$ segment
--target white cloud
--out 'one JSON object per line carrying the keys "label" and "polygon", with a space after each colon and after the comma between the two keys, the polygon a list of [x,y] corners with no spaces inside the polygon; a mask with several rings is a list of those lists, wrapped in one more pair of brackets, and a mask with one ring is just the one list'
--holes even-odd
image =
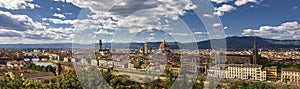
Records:
{"label": "white cloud", "polygon": [[147,37],[145,38],[149,41],[152,41],[156,38],[154,37]]}
{"label": "white cloud", "polygon": [[4,29],[0,29],[0,37],[22,37],[22,35],[23,33],[19,31],[13,30]]}
{"label": "white cloud", "polygon": [[61,9],[59,8],[55,8],[59,11],[61,11]]}
{"label": "white cloud", "polygon": [[53,16],[56,17],[63,19],[67,18],[62,14],[60,14],[54,13]]}
{"label": "white cloud", "polygon": [[[86,8],[92,12],[82,13],[79,14],[84,18],[77,20],[61,20],[50,18],[44,19],[57,24],[73,24],[76,30],[86,31],[87,30],[98,30],[97,34],[113,34],[109,31],[118,30],[127,30],[124,32],[135,33],[140,32],[146,30],[148,31],[153,30],[172,30],[168,22],[174,20],[178,20],[180,16],[185,15],[186,10],[191,10],[197,8],[190,0],[120,0],[99,0],[54,0],[56,1],[60,1],[68,3],[72,3],[74,5],[81,8]],[[184,34],[174,34],[177,35],[186,35]],[[111,41],[117,41],[116,39]],[[86,42],[88,41],[83,41]]]}
{"label": "white cloud", "polygon": [[215,23],[211,26],[215,27],[219,27],[223,25],[220,23]]}
{"label": "white cloud", "polygon": [[72,15],[72,13],[63,13],[66,15]]}
{"label": "white cloud", "polygon": [[226,27],[225,25],[224,30],[228,29],[227,25]]}
{"label": "white cloud", "polygon": [[195,35],[208,35],[210,33],[208,32],[194,32]]}
{"label": "white cloud", "polygon": [[169,33],[170,35],[177,36],[188,36],[192,34],[182,33]]}
{"label": "white cloud", "polygon": [[155,35],[155,33],[151,33],[148,35],[153,36]]}
{"label": "white cloud", "polygon": [[10,29],[19,30],[23,30],[21,31],[28,30],[34,30],[43,29],[46,27],[42,25],[42,24],[38,22],[34,22],[31,18],[26,15],[14,15],[9,12],[6,12],[0,11],[0,28]]}
{"label": "white cloud", "polygon": [[223,12],[229,12],[236,9],[236,8],[232,6],[227,4],[223,4],[221,7],[215,8],[215,10]]}
{"label": "white cloud", "polygon": [[[150,0],[137,1],[135,0],[121,0],[123,1],[115,0],[104,1],[94,0],[54,0],[56,1],[60,1],[64,2],[71,3],[81,8],[87,8],[93,12],[94,14],[88,16],[89,21],[85,21],[89,23],[75,24],[80,26],[74,26],[77,27],[81,27],[89,25],[94,25],[90,23],[100,24],[103,25],[99,28],[101,29],[120,30],[120,29],[127,30],[132,33],[137,32],[144,30],[151,30],[155,29],[162,30],[170,30],[169,26],[165,23],[161,23],[162,18],[177,20],[180,16],[186,14],[185,10],[189,10],[197,8],[196,7],[196,6],[192,4],[191,0],[154,0],[156,1]],[[101,19],[104,17],[111,18],[109,19]],[[117,22],[114,20],[118,20]]]}
{"label": "white cloud", "polygon": [[[36,22],[32,20],[33,19],[26,15],[21,15],[11,14],[10,12],[6,12],[0,11],[0,38],[3,39],[19,39],[11,43],[25,43],[24,42],[24,40],[27,40],[29,42],[39,42],[44,43],[45,40],[48,40],[45,42],[55,42],[55,41],[59,42],[63,42],[70,41],[70,38],[71,40],[74,29],[75,28],[56,28],[48,27],[44,26],[44,24],[40,22]],[[11,42],[3,42],[5,43],[9,43]]]}
{"label": "white cloud", "polygon": [[[237,8],[238,7],[244,5],[248,3],[253,3],[260,4],[259,2],[263,0],[258,1],[260,0],[211,0],[211,1],[216,3],[222,5],[221,7],[215,7],[215,12],[213,12],[213,15],[219,16],[223,16],[224,14],[233,10],[236,10]],[[231,4],[226,2],[230,2],[228,1],[234,1],[234,3],[236,7],[235,7]],[[211,17],[210,14],[206,14],[208,15],[205,15],[205,17]],[[248,6],[251,8],[252,8],[256,7],[253,5]],[[228,3],[226,4],[222,4],[224,3]]]}
{"label": "white cloud", "polygon": [[0,37],[11,38],[17,38],[21,40],[16,40],[16,42],[22,43],[24,39],[28,39],[35,40],[37,42],[42,42],[43,40],[52,41],[70,41],[72,37],[72,33],[74,29],[72,28],[48,28],[44,30],[31,30],[21,31],[10,29],[5,29],[1,28],[0,31]]}
{"label": "white cloud", "polygon": [[33,9],[37,7],[41,7],[38,5],[30,3],[31,2],[34,0],[0,0],[0,7],[3,8],[14,10],[20,9],[24,9],[28,8]]}
{"label": "white cloud", "polygon": [[28,3],[28,7],[31,9],[38,8],[42,7],[36,4],[34,4]]}
{"label": "white cloud", "polygon": [[244,5],[250,2],[254,3],[259,1],[255,0],[237,0],[235,3],[235,5],[240,6]]}
{"label": "white cloud", "polygon": [[224,3],[229,1],[227,0],[211,0],[211,1],[219,4],[220,3]]}
{"label": "white cloud", "polygon": [[245,29],[242,34],[242,35],[247,36],[258,36],[272,38],[278,38],[283,39],[281,38],[297,39],[295,38],[299,39],[300,37],[300,24],[297,22],[286,22],[284,23],[279,26],[262,26],[258,29],[257,30],[255,29]]}
{"label": "white cloud", "polygon": [[42,18],[43,21],[48,21],[55,24],[71,24],[71,25],[76,23],[78,20],[74,19],[76,20],[64,20],[53,18]]}
{"label": "white cloud", "polygon": [[213,14],[218,16],[222,16],[225,14],[223,13],[229,12],[236,9],[237,8],[227,4],[224,4],[220,7],[214,9],[216,10]]}
{"label": "white cloud", "polygon": [[108,35],[113,35],[114,33],[113,32],[109,32],[105,30],[100,30],[96,32],[95,33],[95,34]]}
{"label": "white cloud", "polygon": [[219,11],[217,11],[213,13],[214,15],[218,16],[222,16],[226,13]]}
{"label": "white cloud", "polygon": [[203,14],[204,17],[213,18],[215,16],[213,15],[207,14]]}

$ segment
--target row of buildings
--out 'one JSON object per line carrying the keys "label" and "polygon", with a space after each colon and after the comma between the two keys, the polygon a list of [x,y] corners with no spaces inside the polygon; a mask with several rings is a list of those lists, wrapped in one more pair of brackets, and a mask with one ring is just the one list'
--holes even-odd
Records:
{"label": "row of buildings", "polygon": [[217,78],[238,79],[245,80],[266,81],[270,81],[288,83],[296,83],[298,86],[300,83],[300,69],[292,68],[282,68],[275,66],[266,66],[263,64],[268,63],[273,61],[269,61],[264,58],[258,53],[258,49],[257,44],[255,39],[252,51],[252,57],[247,55],[246,55],[235,57],[237,55],[227,55],[227,61],[225,64],[215,65],[215,66],[208,69],[207,72],[208,76],[214,77]]}
{"label": "row of buildings", "polygon": [[[101,68],[110,68],[126,70],[138,70],[142,72],[161,73],[165,72],[165,67],[167,64],[171,64],[173,66],[170,70],[174,73],[179,74],[183,67],[188,72],[193,73],[197,73],[196,56],[193,56],[193,58],[184,58],[186,57],[181,58],[179,54],[173,53],[171,52],[170,47],[166,41],[164,41],[159,45],[159,49],[157,50],[153,50],[152,48],[148,48],[148,44],[144,42],[144,46],[142,47],[137,51],[130,50],[130,53],[112,52],[111,50],[102,48],[102,42],[103,41],[99,40],[99,48],[96,52],[96,60],[91,60],[91,65],[96,65]],[[195,54],[198,55],[200,54]]]}
{"label": "row of buildings", "polygon": [[208,76],[216,78],[223,78],[236,79],[249,80],[266,81],[267,79],[266,73],[267,74],[265,70],[263,70],[261,65],[253,64],[229,64],[227,65],[217,65],[213,67],[211,67],[208,71]]}
{"label": "row of buildings", "polygon": [[246,80],[265,81],[270,81],[288,83],[293,83],[300,84],[300,71],[299,69],[291,68],[279,68],[275,66],[265,67],[261,66],[263,65],[251,64],[229,64],[227,65],[220,65],[213,67],[208,70],[208,76],[214,77],[217,78],[237,79]]}
{"label": "row of buildings", "polygon": [[[178,73],[182,70],[187,70],[190,72],[198,72],[198,74],[205,74],[205,75],[217,78],[238,79],[245,80],[266,81],[270,81],[296,83],[300,83],[300,70],[291,68],[279,68],[275,66],[269,66],[267,67],[263,64],[270,62],[270,61],[259,54],[257,44],[254,40],[253,48],[251,53],[246,53],[245,55],[231,54],[226,54],[226,61],[220,61],[208,58],[202,59],[200,61],[196,60],[199,56],[195,56],[195,61],[192,57],[187,59],[191,61],[189,62],[181,61],[185,59],[180,59],[178,65],[172,65],[171,72]],[[147,66],[145,60],[149,54],[154,52],[152,49],[147,47],[147,43],[145,43],[143,47],[139,49],[139,53],[134,53],[127,55],[130,57],[124,56],[115,57],[117,55],[112,55],[111,51],[107,49],[102,49],[102,43],[100,39],[99,44],[99,50],[97,55],[97,60],[93,60],[91,63],[100,67],[125,69],[150,71],[163,72],[166,65],[162,63],[162,59],[155,62],[150,62]],[[159,47],[159,51],[166,53],[167,60],[170,64],[170,59],[177,59],[179,58],[173,57],[175,54],[171,52],[168,44],[164,40]],[[201,52],[197,55],[208,56],[212,56],[211,52],[207,52],[207,54],[201,54]],[[135,64],[139,64],[141,68],[137,68]],[[217,65],[211,64],[216,63]],[[123,53],[119,55],[124,55]]]}

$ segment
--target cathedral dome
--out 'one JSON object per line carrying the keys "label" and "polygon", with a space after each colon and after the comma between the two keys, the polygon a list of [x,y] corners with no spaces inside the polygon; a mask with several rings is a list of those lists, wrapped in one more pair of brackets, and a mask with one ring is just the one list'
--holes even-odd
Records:
{"label": "cathedral dome", "polygon": [[169,49],[169,45],[165,42],[165,39],[160,45],[159,49],[162,50],[168,50]]}

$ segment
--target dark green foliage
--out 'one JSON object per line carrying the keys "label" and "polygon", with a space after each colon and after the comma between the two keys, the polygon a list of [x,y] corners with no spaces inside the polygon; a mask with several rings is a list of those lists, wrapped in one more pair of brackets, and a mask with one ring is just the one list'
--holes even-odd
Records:
{"label": "dark green foliage", "polygon": [[6,77],[6,76],[1,78],[0,81],[0,88],[3,89],[20,89],[18,88],[23,86],[22,83],[23,85],[22,78],[21,76],[17,74],[15,77],[15,79],[10,79],[12,78]]}
{"label": "dark green foliage", "polygon": [[71,71],[64,74],[65,75],[60,75],[52,78],[48,80],[22,80],[22,77],[19,75],[15,75],[17,76],[13,79],[6,77],[1,77],[0,80],[0,89],[82,89],[75,73],[75,71]]}
{"label": "dark green foliage", "polygon": [[[56,76],[46,80],[22,80],[22,77],[18,77],[18,76],[14,79],[13,79],[6,77],[0,78],[0,89],[83,89],[81,88],[90,89],[161,89],[163,88],[168,89],[173,83],[177,77],[169,71],[164,74],[167,76],[167,80],[158,79],[151,82],[145,83],[139,83],[128,79],[121,75],[113,75],[112,73],[116,71],[99,71],[98,69],[94,68],[89,68],[87,69],[80,69],[75,72],[74,70],[63,74],[58,76]],[[195,84],[193,88],[196,89],[203,88],[202,78],[199,78],[196,80],[200,81]],[[28,64],[27,67],[30,68],[35,69],[39,69],[37,65],[32,64]],[[49,70],[53,67],[49,66],[43,67],[39,67],[42,68],[42,71]],[[80,79],[81,81],[78,80]]]}
{"label": "dark green foliage", "polygon": [[277,89],[273,86],[265,84],[267,83],[257,82],[250,82],[239,81],[235,82],[229,86],[233,89]]}
{"label": "dark green foliage", "polygon": [[48,72],[48,71],[47,67],[42,66],[42,72]]}
{"label": "dark green foliage", "polygon": [[52,66],[48,65],[49,66],[44,66],[36,65],[32,63],[30,63],[26,65],[27,68],[32,70],[46,72],[53,72],[55,75],[55,70]]}

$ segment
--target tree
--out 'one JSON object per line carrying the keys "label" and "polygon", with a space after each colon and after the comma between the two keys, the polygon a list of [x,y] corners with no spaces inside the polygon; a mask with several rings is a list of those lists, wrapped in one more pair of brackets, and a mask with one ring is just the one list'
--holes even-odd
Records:
{"label": "tree", "polygon": [[52,72],[52,68],[53,69],[51,65],[49,65],[46,67],[47,71],[48,72]]}
{"label": "tree", "polygon": [[10,78],[5,76],[0,78],[0,89],[44,89],[42,88],[47,89],[82,89],[75,73],[75,71],[72,71],[68,72],[63,75],[57,76],[52,78],[48,80],[22,80],[22,76],[18,74],[17,73],[14,79],[12,79]]}
{"label": "tree", "polygon": [[251,82],[237,81],[238,82],[234,82],[231,86],[231,88],[236,89],[275,89],[275,87],[273,86],[265,84],[267,83],[257,82]]}
{"label": "tree", "polygon": [[23,86],[23,82],[22,77],[20,74],[16,74],[14,78],[15,79],[12,79],[8,77],[6,77],[6,76],[1,78],[0,83],[0,88],[3,89],[3,88],[6,89],[17,89],[22,87]]}
{"label": "tree", "polygon": [[42,66],[42,72],[48,72],[47,69],[47,67]]}
{"label": "tree", "polygon": [[53,88],[54,87],[62,89],[79,89],[83,88],[81,87],[78,79],[77,78],[75,71],[71,71],[69,72],[64,73],[66,74],[60,75],[58,76],[50,79],[50,81],[54,83],[55,84],[51,84]]}

